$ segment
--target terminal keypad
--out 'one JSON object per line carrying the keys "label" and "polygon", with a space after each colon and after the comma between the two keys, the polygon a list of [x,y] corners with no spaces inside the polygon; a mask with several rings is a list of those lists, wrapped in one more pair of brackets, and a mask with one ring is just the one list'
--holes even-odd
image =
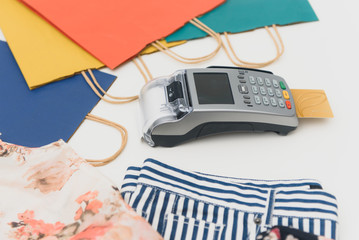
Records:
{"label": "terminal keypad", "polygon": [[266,106],[285,108],[291,109],[290,98],[289,94],[287,90],[286,91],[287,87],[283,81],[279,81],[275,79],[265,78],[260,77],[248,76],[249,82],[251,86],[250,88],[254,96],[254,103],[258,105],[262,104]]}
{"label": "terminal keypad", "polygon": [[243,75],[242,75],[239,82],[240,83],[238,87],[241,94],[247,94],[243,96],[243,101],[246,105],[250,107],[256,106],[263,106],[277,108],[285,110],[286,109],[292,109],[291,98],[290,100],[289,90],[284,81],[267,77],[247,75],[247,78],[243,78]]}

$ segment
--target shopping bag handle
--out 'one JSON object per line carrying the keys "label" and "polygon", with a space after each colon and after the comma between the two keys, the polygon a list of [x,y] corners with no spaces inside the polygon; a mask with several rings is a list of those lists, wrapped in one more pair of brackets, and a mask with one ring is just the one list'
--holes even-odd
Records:
{"label": "shopping bag handle", "polygon": [[[273,41],[275,45],[276,49],[276,56],[272,59],[268,61],[264,62],[257,62],[259,63],[245,61],[240,59],[235,52],[229,39],[228,34],[227,32],[223,32],[226,39],[229,50],[227,48],[223,43],[223,48],[231,62],[235,65],[239,67],[254,68],[261,68],[267,66],[272,63],[279,59],[283,54],[284,52],[284,45],[282,39],[276,26],[273,23],[272,27],[274,30],[279,41],[280,45],[280,48],[275,38],[267,26],[265,26],[265,28],[267,32]],[[233,55],[234,59],[231,57],[231,53]]]}
{"label": "shopping bag handle", "polygon": [[186,57],[179,55],[163,44],[158,40],[150,44],[155,48],[160,51],[172,58],[180,62],[187,64],[196,64],[210,59],[214,57],[219,51],[223,47],[224,51],[231,62],[235,65],[240,67],[251,68],[261,68],[266,66],[276,61],[283,55],[284,51],[284,45],[281,37],[277,28],[275,24],[272,25],[278,39],[279,45],[271,32],[268,26],[264,26],[267,32],[273,41],[275,45],[276,49],[276,56],[272,59],[268,61],[264,62],[251,62],[245,61],[240,59],[235,52],[233,47],[229,39],[227,31],[224,34],[229,50],[225,45],[222,40],[221,35],[202,22],[198,18],[194,18],[188,22],[205,32],[214,39],[215,39],[217,43],[217,47],[210,53],[204,56],[191,58]]}
{"label": "shopping bag handle", "polygon": [[119,124],[100,117],[96,116],[92,114],[88,114],[85,118],[86,119],[110,126],[120,131],[122,139],[120,148],[112,155],[111,156],[104,159],[95,160],[91,159],[86,159],[87,162],[96,167],[107,165],[109,163],[113,161],[121,154],[125,147],[127,143],[128,135],[126,128]]}
{"label": "shopping bag handle", "polygon": [[219,34],[209,30],[211,29],[195,17],[194,19],[190,20],[189,22],[200,29],[208,34],[214,39],[215,39],[217,43],[217,47],[210,53],[204,56],[191,58],[185,57],[182,56],[176,53],[166,46],[159,41],[158,40],[152,43],[151,42],[152,46],[172,58],[180,62],[187,64],[194,64],[202,62],[210,59],[214,57],[218,52],[221,48],[222,44],[222,41],[219,35]]}
{"label": "shopping bag handle", "polygon": [[[120,97],[111,95],[104,90],[100,85],[96,79],[96,78],[92,72],[91,69],[87,70],[91,78],[88,77],[85,71],[81,71],[81,73],[87,83],[96,95],[102,100],[109,103],[114,104],[122,104],[131,102],[136,100],[139,96],[137,95],[125,97]],[[147,82],[152,79],[152,75],[149,70],[145,63],[140,55],[136,56],[142,64],[144,69],[143,71],[142,69],[134,57],[133,62],[139,70],[145,81],[146,82]],[[148,76],[145,75],[147,74]]]}

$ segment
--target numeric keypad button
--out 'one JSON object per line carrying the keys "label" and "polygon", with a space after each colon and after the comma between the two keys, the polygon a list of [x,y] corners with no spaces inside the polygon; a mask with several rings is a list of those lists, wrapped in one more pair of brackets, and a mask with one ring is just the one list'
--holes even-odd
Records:
{"label": "numeric keypad button", "polygon": [[268,88],[267,91],[269,96],[272,96],[270,97],[274,96],[274,93],[272,89],[270,88]]}
{"label": "numeric keypad button", "polygon": [[254,85],[252,85],[252,90],[253,94],[258,94],[258,87]]}
{"label": "numeric keypad button", "polygon": [[262,78],[261,77],[257,77],[257,82],[261,87],[264,83],[264,82]]}
{"label": "numeric keypad button", "polygon": [[277,80],[273,79],[273,81],[272,82],[274,87],[277,88],[279,87],[279,84]]}
{"label": "numeric keypad button", "polygon": [[267,106],[269,105],[269,101],[267,97],[263,97],[262,100],[263,100],[263,104]]}
{"label": "numeric keypad button", "polygon": [[282,96],[282,94],[280,90],[279,89],[275,89],[275,93],[278,98],[281,98]]}
{"label": "numeric keypad button", "polygon": [[262,104],[261,103],[261,100],[259,96],[255,95],[254,98],[255,103],[258,105]]}
{"label": "numeric keypad button", "polygon": [[279,107],[284,108],[285,108],[285,104],[283,100],[282,99],[278,99],[278,103]]}
{"label": "numeric keypad button", "polygon": [[277,103],[275,98],[271,97],[270,100],[272,106],[275,107],[277,106]]}
{"label": "numeric keypad button", "polygon": [[264,95],[266,95],[266,89],[264,87],[260,87],[259,89],[261,94]]}
{"label": "numeric keypad button", "polygon": [[256,84],[255,78],[253,76],[249,76],[249,81],[252,85]]}
{"label": "numeric keypad button", "polygon": [[264,81],[265,81],[265,85],[268,87],[271,87],[271,82],[269,78],[265,78]]}

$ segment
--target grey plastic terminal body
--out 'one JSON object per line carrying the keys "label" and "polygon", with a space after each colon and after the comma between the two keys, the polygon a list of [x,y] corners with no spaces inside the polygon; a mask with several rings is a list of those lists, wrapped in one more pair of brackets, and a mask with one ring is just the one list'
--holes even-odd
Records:
{"label": "grey plastic terminal body", "polygon": [[238,68],[216,67],[201,69],[189,69],[178,71],[170,76],[156,79],[150,82],[141,90],[140,103],[143,137],[150,146],[161,146],[172,147],[184,142],[204,136],[226,132],[244,131],[249,132],[261,132],[270,131],[283,135],[297,128],[298,124],[293,97],[285,80],[281,77],[266,71]]}

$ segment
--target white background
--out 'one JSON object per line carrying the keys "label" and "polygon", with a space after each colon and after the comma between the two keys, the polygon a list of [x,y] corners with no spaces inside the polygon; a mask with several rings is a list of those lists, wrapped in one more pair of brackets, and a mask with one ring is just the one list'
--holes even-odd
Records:
{"label": "white background", "polygon": [[[310,0],[311,4],[319,18],[318,22],[296,24],[278,28],[286,47],[284,54],[276,63],[264,68],[284,78],[292,89],[321,89],[325,90],[335,117],[331,119],[301,119],[298,128],[287,136],[280,136],[274,133],[247,133],[225,134],[193,141],[173,148],[149,147],[145,142],[141,141],[137,123],[138,101],[123,105],[114,105],[101,101],[94,109],[92,113],[124,125],[129,133],[128,143],[124,151],[113,163],[97,169],[120,186],[127,167],[131,165],[139,165],[148,157],[182,168],[215,174],[237,177],[263,179],[280,179],[313,178],[319,180],[325,189],[337,197],[339,208],[339,239],[355,239],[359,225],[359,182],[358,151],[359,87],[358,71],[359,41],[359,3],[354,0],[335,1],[331,0]],[[99,159],[112,155],[121,145],[121,136],[117,130],[86,120],[68,143],[84,158]],[[275,48],[264,28],[230,36],[231,41],[239,57],[251,61],[263,61],[271,59],[275,54]],[[182,64],[161,53],[142,56],[154,77],[168,75],[179,69],[220,65],[233,66],[222,49],[214,58],[201,64],[191,65]],[[119,77],[109,90],[110,94],[121,96],[137,95],[144,83],[141,75],[133,63],[129,62],[114,70],[103,70]],[[216,45],[214,39],[204,38],[173,48],[176,52],[188,57],[198,57],[210,52]]]}

